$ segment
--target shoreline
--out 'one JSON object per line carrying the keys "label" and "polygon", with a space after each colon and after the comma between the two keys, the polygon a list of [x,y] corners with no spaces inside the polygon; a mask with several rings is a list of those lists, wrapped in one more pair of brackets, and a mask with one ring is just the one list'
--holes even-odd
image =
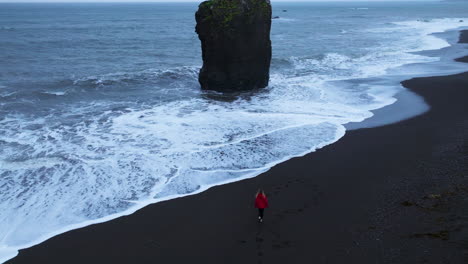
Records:
{"label": "shoreline", "polygon": [[[212,188],[195,196],[188,196],[147,206],[133,214],[99,224],[61,234],[29,249],[21,250],[19,256],[6,263],[28,263],[43,258],[48,263],[68,262],[99,261],[125,263],[136,260],[143,262],[160,260],[164,263],[174,263],[171,258],[189,262],[198,257],[204,262],[225,261],[225,257],[232,257],[234,263],[260,261],[276,262],[287,256],[283,261],[290,260],[292,254],[302,261],[308,255],[307,248],[323,247],[315,253],[325,252],[323,261],[344,260],[350,256],[342,252],[349,251],[353,260],[387,259],[388,255],[378,253],[384,249],[369,244],[371,251],[365,252],[357,246],[369,243],[369,237],[379,237],[376,233],[389,234],[372,221],[368,211],[371,207],[377,212],[390,210],[385,203],[381,204],[377,200],[396,200],[384,197],[389,193],[380,195],[371,190],[372,183],[386,192],[386,187],[365,170],[374,168],[374,173],[379,171],[374,163],[366,161],[366,157],[379,164],[384,160],[392,162],[397,159],[401,165],[411,161],[397,157],[393,157],[378,146],[361,146],[360,142],[383,142],[391,148],[398,146],[403,150],[409,147],[405,143],[416,144],[428,159],[427,147],[433,138],[443,141],[436,135],[416,137],[414,143],[407,139],[402,142],[392,142],[378,134],[399,135],[401,130],[419,129],[413,132],[406,132],[410,136],[434,127],[441,129],[440,125],[448,120],[441,120],[448,110],[435,107],[433,103],[444,106],[444,102],[466,98],[457,90],[445,98],[433,83],[442,86],[447,83],[466,85],[467,73],[442,77],[418,78],[403,82],[412,91],[427,99],[431,108],[428,113],[397,123],[375,128],[350,131],[340,141],[300,158],[295,158],[275,166],[269,171],[257,177]],[[255,222],[255,212],[251,207],[251,197],[258,186],[263,186],[270,195],[273,207],[266,212],[266,223],[260,227]],[[385,180],[405,189],[419,188],[420,181],[409,183],[412,179],[392,179],[390,172],[385,172]],[[417,207],[417,200],[422,198],[406,192],[407,200],[390,204],[401,211]],[[333,245],[323,246],[318,238],[304,237],[300,229],[301,225],[313,234],[318,234]],[[445,239],[445,232],[415,233],[418,239],[433,242],[430,237],[439,235]],[[347,171],[360,171],[363,186],[357,186],[355,174],[346,178]],[[358,220],[360,226],[340,224],[347,217]],[[354,198],[348,186],[368,194],[365,198],[362,193]],[[338,230],[323,231],[321,225],[330,227],[334,222]],[[350,201],[336,201],[345,192]],[[220,207],[219,200],[228,197],[226,207]],[[358,212],[339,203],[358,206]],[[339,162],[343,162],[347,170],[335,168]],[[298,197],[297,193],[309,194],[312,190],[312,197]],[[317,213],[325,213],[329,216],[318,220]],[[439,118],[435,125],[431,125],[433,116]],[[322,203],[334,205],[334,212]],[[334,255],[334,249],[343,249],[339,255]],[[332,240],[330,234],[334,234],[341,239]],[[300,245],[295,240],[311,242]],[[317,224],[311,227],[305,219]],[[233,239],[241,235],[253,237]],[[455,131],[445,131],[441,134],[447,135]],[[358,149],[359,154],[355,154],[351,149]],[[195,230],[190,230],[189,224],[193,224]],[[393,154],[399,155],[398,150],[393,150]],[[389,170],[400,170],[393,166]],[[376,201],[365,201],[373,197]],[[208,238],[198,240],[202,235]],[[417,212],[409,212],[413,217]],[[282,232],[292,228],[291,232]],[[290,176],[292,171],[297,176]],[[353,231],[347,232],[349,226]],[[184,256],[180,251],[187,252]],[[408,170],[415,169],[408,166]]]}

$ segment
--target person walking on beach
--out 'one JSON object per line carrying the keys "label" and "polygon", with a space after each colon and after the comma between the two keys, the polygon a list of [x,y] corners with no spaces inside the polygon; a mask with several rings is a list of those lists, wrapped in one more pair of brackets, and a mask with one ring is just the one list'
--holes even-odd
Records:
{"label": "person walking on beach", "polygon": [[268,201],[264,191],[261,189],[259,189],[256,194],[255,197],[255,207],[258,208],[258,220],[259,222],[263,222],[264,209],[268,207]]}

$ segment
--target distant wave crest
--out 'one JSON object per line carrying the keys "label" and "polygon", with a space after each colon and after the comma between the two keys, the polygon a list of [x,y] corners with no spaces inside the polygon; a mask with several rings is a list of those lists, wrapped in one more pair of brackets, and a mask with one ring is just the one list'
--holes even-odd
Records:
{"label": "distant wave crest", "polygon": [[155,69],[151,69],[135,72],[122,72],[112,73],[95,76],[84,77],[72,80],[74,85],[89,87],[106,86],[118,83],[135,84],[143,82],[183,81],[186,80],[194,81],[198,76],[199,67],[190,67],[186,66],[165,70]]}

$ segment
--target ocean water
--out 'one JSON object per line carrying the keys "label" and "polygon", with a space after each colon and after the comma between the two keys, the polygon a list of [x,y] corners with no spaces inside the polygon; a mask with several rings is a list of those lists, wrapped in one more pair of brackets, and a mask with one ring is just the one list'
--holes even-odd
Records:
{"label": "ocean water", "polygon": [[425,66],[441,61],[441,56],[423,52],[450,47],[449,41],[434,33],[468,27],[468,2],[360,3],[274,3],[274,15],[281,16],[272,23],[273,54],[270,86],[263,90],[247,94],[227,95],[200,90],[197,77],[201,62],[200,43],[194,30],[197,3],[161,4],[0,4],[0,262],[15,256],[18,249],[29,247],[61,232],[131,213],[147,204],[200,192],[212,186],[256,176],[282,161],[309,153],[339,140],[346,132],[345,124],[359,122],[372,117],[372,111],[394,103],[398,94],[404,90],[399,84],[402,79],[425,73]]}

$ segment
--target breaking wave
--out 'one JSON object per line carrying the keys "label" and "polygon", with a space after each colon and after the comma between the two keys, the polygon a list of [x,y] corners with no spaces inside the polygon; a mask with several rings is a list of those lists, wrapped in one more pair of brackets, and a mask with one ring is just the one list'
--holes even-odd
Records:
{"label": "breaking wave", "polygon": [[198,67],[181,67],[166,70],[152,69],[136,72],[122,72],[85,77],[72,80],[73,84],[78,86],[91,87],[109,86],[118,83],[134,84],[151,82],[155,84],[165,82],[173,82],[180,83],[186,81],[192,81],[198,77]]}

